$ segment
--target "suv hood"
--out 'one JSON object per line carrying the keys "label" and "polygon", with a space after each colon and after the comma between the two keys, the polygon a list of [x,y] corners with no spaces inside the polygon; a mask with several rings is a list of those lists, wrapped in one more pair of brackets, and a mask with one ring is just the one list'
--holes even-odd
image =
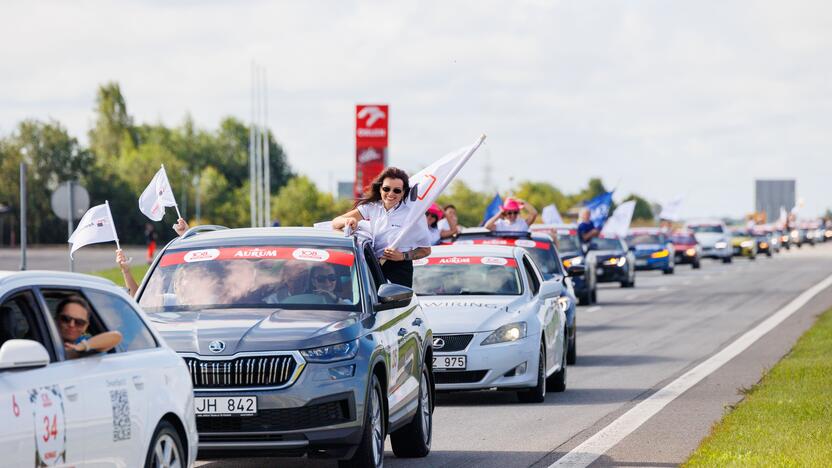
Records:
{"label": "suv hood", "polygon": [[723,240],[727,241],[728,237],[725,233],[696,233],[695,237],[700,244],[705,247],[712,247],[717,242]]}
{"label": "suv hood", "polygon": [[[161,333],[168,345],[177,352],[194,353],[205,355],[227,356],[242,352],[267,351],[291,351],[347,341],[358,337],[360,326],[357,312],[322,310],[293,310],[268,308],[264,309],[209,309],[198,311],[160,312],[147,314],[157,330]],[[225,349],[217,354],[209,351],[208,344],[216,340],[225,342]]]}
{"label": "suv hood", "polygon": [[434,334],[465,333],[491,331],[505,324],[516,321],[522,307],[526,302],[524,294],[519,296],[426,296],[420,297],[420,305],[427,316]]}

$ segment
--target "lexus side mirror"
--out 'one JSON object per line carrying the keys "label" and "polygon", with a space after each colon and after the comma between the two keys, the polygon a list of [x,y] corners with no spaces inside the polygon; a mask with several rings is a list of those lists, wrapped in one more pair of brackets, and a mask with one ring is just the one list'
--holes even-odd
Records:
{"label": "lexus side mirror", "polygon": [[34,368],[43,367],[49,364],[50,360],[49,354],[42,344],[34,340],[18,339],[12,339],[6,341],[0,348],[0,370]]}
{"label": "lexus side mirror", "polygon": [[586,269],[585,265],[579,265],[572,265],[571,266],[567,268],[567,272],[568,276],[572,277],[585,275],[586,271]]}
{"label": "lexus side mirror", "polygon": [[379,305],[375,308],[378,310],[384,310],[407,306],[412,300],[414,293],[413,289],[397,284],[391,283],[381,284],[378,290]]}

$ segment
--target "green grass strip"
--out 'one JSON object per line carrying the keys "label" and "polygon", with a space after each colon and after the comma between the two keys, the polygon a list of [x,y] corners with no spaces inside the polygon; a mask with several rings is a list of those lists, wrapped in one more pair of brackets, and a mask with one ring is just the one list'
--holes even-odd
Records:
{"label": "green grass strip", "polygon": [[712,429],[711,433],[683,466],[687,467],[764,466],[803,467],[811,466],[832,467],[832,310],[828,310],[820,317],[814,326],[803,335],[792,350],[757,384],[745,393],[745,398],[717,424]]}
{"label": "green grass strip", "polygon": [[[110,269],[93,272],[90,274],[102,277],[112,281],[121,287],[125,286],[121,271],[118,267],[115,267]],[[150,265],[143,264],[131,266],[130,270],[137,283],[140,284]]]}

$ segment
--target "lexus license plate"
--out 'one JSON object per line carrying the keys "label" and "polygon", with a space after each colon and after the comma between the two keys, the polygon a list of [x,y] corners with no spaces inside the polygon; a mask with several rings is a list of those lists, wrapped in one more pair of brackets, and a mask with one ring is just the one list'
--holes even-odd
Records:
{"label": "lexus license plate", "polygon": [[194,397],[195,410],[196,416],[229,416],[238,415],[249,416],[257,414],[257,396],[248,396],[244,397],[238,396],[231,396],[229,397]]}
{"label": "lexus license plate", "polygon": [[459,355],[457,356],[435,356],[433,359],[433,369],[465,369],[467,365],[467,357],[463,355]]}

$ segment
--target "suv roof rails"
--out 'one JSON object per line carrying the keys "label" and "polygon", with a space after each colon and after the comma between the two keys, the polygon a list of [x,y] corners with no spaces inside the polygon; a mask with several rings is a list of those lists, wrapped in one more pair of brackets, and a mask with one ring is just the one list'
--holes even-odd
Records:
{"label": "suv roof rails", "polygon": [[182,239],[186,239],[195,235],[205,232],[221,230],[226,230],[230,228],[224,226],[218,225],[200,225],[189,228],[181,237]]}

